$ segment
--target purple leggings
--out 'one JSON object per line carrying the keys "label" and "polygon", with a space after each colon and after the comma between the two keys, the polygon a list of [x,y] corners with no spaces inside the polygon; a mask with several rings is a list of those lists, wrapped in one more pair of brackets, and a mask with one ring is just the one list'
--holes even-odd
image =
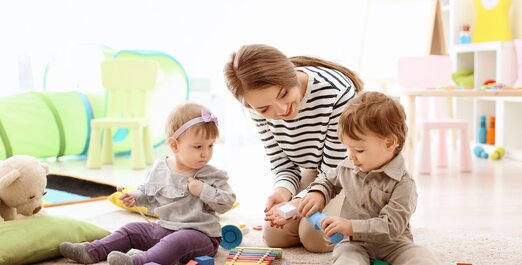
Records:
{"label": "purple leggings", "polygon": [[191,229],[175,230],[166,229],[157,224],[151,225],[147,223],[134,222],[125,225],[116,231],[102,239],[87,244],[86,249],[93,261],[98,262],[106,260],[108,255],[112,251],[118,251],[126,253],[132,248],[144,251],[131,256],[135,265],[140,265],[149,262],[153,262],[164,265],[175,264],[179,262],[185,263],[199,256],[215,256],[221,239],[217,237],[210,237],[200,231]]}

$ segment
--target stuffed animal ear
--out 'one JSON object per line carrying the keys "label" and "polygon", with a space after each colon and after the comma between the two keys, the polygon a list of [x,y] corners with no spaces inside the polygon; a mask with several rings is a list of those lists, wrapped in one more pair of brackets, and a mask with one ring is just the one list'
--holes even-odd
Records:
{"label": "stuffed animal ear", "polygon": [[43,168],[46,173],[47,174],[48,174],[50,170],[48,164],[44,163],[40,163],[41,167]]}
{"label": "stuffed animal ear", "polygon": [[12,170],[7,173],[7,174],[0,178],[0,189],[5,188],[9,186],[14,182],[21,176],[21,172],[19,170],[15,169]]}

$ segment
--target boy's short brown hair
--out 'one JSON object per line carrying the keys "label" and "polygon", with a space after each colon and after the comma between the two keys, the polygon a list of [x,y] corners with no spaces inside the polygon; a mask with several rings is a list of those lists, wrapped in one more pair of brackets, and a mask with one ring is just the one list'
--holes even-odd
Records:
{"label": "boy's short brown hair", "polygon": [[387,137],[391,136],[397,139],[398,146],[394,152],[400,153],[403,148],[407,132],[406,115],[403,106],[396,100],[380,92],[372,91],[358,93],[355,98],[351,100],[339,118],[338,132],[339,140],[344,135],[356,140],[361,140],[361,136],[369,131],[380,137]]}

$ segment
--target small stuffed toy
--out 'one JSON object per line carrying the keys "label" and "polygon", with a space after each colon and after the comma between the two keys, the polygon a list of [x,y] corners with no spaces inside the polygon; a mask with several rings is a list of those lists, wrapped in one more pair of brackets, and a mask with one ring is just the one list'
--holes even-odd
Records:
{"label": "small stuffed toy", "polygon": [[34,157],[22,155],[15,155],[0,163],[0,221],[7,221],[14,220],[18,214],[29,216],[36,214],[42,209],[42,198],[45,193],[45,189],[47,184],[47,175],[49,168],[47,164],[41,163]]}

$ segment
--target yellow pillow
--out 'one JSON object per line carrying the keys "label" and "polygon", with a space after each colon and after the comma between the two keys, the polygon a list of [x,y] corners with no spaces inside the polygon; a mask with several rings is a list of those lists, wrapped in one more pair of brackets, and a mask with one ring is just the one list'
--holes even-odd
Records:
{"label": "yellow pillow", "polygon": [[[148,213],[147,208],[145,207],[127,207],[119,198],[122,194],[122,192],[126,192],[127,193],[135,191],[137,189],[126,188],[125,187],[121,193],[120,191],[115,192],[108,197],[108,200],[115,205],[122,208],[132,212],[140,213],[140,212],[150,217],[158,218],[158,216],[157,215]],[[235,201],[232,208],[237,208],[235,207],[239,206],[239,202]]]}

